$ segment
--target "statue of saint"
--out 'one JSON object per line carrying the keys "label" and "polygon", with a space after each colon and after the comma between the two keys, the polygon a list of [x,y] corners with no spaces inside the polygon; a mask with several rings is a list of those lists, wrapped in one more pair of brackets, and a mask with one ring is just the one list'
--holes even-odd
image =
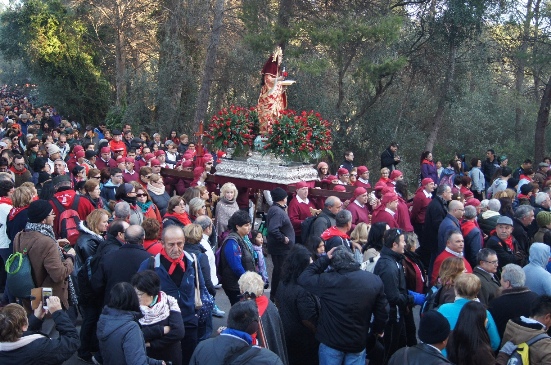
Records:
{"label": "statue of saint", "polygon": [[286,86],[284,82],[285,78],[285,71],[280,69],[283,57],[281,47],[278,46],[274,52],[266,62],[262,70],[262,77],[261,90],[257,105],[257,109],[261,136],[268,134],[271,123],[279,118],[281,110],[287,109]]}

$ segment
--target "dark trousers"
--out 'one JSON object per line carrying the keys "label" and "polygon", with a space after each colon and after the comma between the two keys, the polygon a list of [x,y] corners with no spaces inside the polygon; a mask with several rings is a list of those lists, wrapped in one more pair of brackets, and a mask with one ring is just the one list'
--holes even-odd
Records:
{"label": "dark trousers", "polygon": [[184,322],[185,330],[185,337],[181,340],[182,358],[182,365],[188,365],[198,342],[198,327],[196,323]]}
{"label": "dark trousers", "polygon": [[97,328],[97,324],[102,310],[101,303],[97,306],[81,306],[80,310],[82,318],[82,322],[80,332],[80,337],[81,345],[78,351],[79,357],[86,358],[91,357],[93,352],[99,352],[99,346],[98,339],[96,334]]}
{"label": "dark trousers", "polygon": [[396,315],[391,312],[389,321],[385,327],[383,340],[384,340],[385,353],[385,357],[384,364],[387,364],[391,356],[399,349],[406,346],[407,340],[405,326],[404,317],[401,313],[399,320],[396,319]]}
{"label": "dark trousers", "polygon": [[270,299],[275,303],[276,294],[279,283],[281,270],[284,261],[287,256],[287,254],[276,255],[272,254],[273,269],[271,281],[271,288]]}
{"label": "dark trousers", "polygon": [[404,316],[405,328],[407,340],[407,346],[409,347],[417,345],[417,339],[416,335],[417,335],[416,327],[414,319],[413,308],[410,308]]}
{"label": "dark trousers", "polygon": [[240,295],[241,293],[237,290],[229,290],[227,289],[223,286],[224,291],[229,300],[231,305],[233,306],[236,303],[240,301]]}

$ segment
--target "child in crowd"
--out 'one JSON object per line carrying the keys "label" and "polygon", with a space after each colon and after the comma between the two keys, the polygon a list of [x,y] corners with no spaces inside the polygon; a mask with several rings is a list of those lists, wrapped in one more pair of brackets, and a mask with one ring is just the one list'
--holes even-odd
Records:
{"label": "child in crowd", "polygon": [[264,238],[261,232],[257,230],[253,230],[251,234],[252,238],[253,247],[258,257],[257,265],[256,270],[261,275],[263,279],[265,284],[266,289],[269,285],[269,280],[267,272],[265,260],[262,247],[263,249]]}

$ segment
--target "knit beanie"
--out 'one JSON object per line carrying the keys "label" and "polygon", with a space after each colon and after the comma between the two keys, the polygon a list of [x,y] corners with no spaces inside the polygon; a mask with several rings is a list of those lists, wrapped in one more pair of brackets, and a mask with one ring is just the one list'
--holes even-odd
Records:
{"label": "knit beanie", "polygon": [[520,188],[520,193],[526,195],[533,191],[533,185],[530,183],[525,183],[527,184],[523,184]]}
{"label": "knit beanie", "polygon": [[541,211],[537,214],[536,219],[538,227],[542,228],[545,227],[551,223],[551,212],[543,211]]}
{"label": "knit beanie", "polygon": [[278,187],[270,191],[273,202],[278,202],[283,200],[287,198],[287,192],[283,189],[279,187]]}
{"label": "knit beanie", "polygon": [[34,201],[29,205],[28,210],[28,219],[29,223],[39,223],[43,221],[52,211],[52,207],[48,201],[39,199],[39,200]]}
{"label": "knit beanie", "polygon": [[422,315],[420,320],[418,334],[419,339],[424,343],[429,344],[437,344],[442,342],[448,338],[450,333],[450,325],[448,321],[442,314],[435,310],[429,310]]}

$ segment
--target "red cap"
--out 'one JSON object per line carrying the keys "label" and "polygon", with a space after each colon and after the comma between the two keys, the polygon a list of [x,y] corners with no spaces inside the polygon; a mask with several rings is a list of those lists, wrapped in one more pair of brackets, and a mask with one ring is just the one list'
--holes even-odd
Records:
{"label": "red cap", "polygon": [[194,179],[198,179],[203,173],[206,170],[202,167],[195,167],[193,171]]}
{"label": "red cap", "polygon": [[185,160],[181,165],[183,169],[184,168],[193,167],[193,161],[189,160]]}
{"label": "red cap", "polygon": [[383,182],[380,181],[376,183],[374,188],[376,192],[377,191],[381,191],[388,186]]}
{"label": "red cap", "polygon": [[126,163],[135,163],[135,160],[132,158],[128,158],[128,156],[125,160]]}
{"label": "red cap", "polygon": [[159,160],[157,159],[153,159],[149,162],[151,162],[151,166],[160,166],[161,164]]}
{"label": "red cap", "polygon": [[349,171],[345,168],[339,168],[337,174],[339,176],[346,174],[349,174]]}
{"label": "red cap", "polygon": [[152,153],[147,153],[144,157],[146,161],[148,161],[154,158],[156,156]]}
{"label": "red cap", "polygon": [[165,155],[165,152],[162,150],[157,150],[155,153],[155,155],[156,157],[161,155]]}
{"label": "red cap", "polygon": [[116,157],[116,162],[118,163],[125,162],[125,158],[121,155],[120,155]]}
{"label": "red cap", "polygon": [[307,183],[303,181],[296,183],[295,186],[296,189],[307,188],[309,187]]}
{"label": "red cap", "polygon": [[85,152],[82,150],[77,151],[75,154],[75,156],[78,160],[78,158],[82,158],[85,157]]}
{"label": "red cap", "polygon": [[73,147],[73,152],[75,153],[79,151],[84,151],[84,150],[83,146],[79,145],[75,145],[74,149]]}
{"label": "red cap", "polygon": [[431,178],[423,178],[421,182],[421,186],[425,186],[430,183],[434,183],[433,179]]}
{"label": "red cap", "polygon": [[367,191],[366,189],[362,187],[359,187],[354,190],[354,194],[353,194],[355,198],[366,193],[367,193]]}
{"label": "red cap", "polygon": [[328,176],[327,176],[326,180],[330,182],[330,183],[334,180],[338,179],[338,177],[334,175],[330,175]]}
{"label": "red cap", "polygon": [[101,148],[101,153],[110,153],[111,151],[109,147],[105,147]]}
{"label": "red cap", "polygon": [[476,207],[480,206],[481,202],[478,199],[474,198],[470,198],[466,200],[465,206],[472,206]]}
{"label": "red cap", "polygon": [[327,163],[322,161],[323,162],[319,162],[317,166],[317,168],[318,170],[323,167],[325,168],[329,168],[328,164]]}
{"label": "red cap", "polygon": [[333,189],[333,191],[342,192],[346,192],[346,189],[344,185],[342,185],[338,184],[340,185],[335,185]]}
{"label": "red cap", "polygon": [[385,193],[382,198],[381,204],[385,205],[396,200],[398,200],[398,198],[397,194],[393,193]]}
{"label": "red cap", "polygon": [[116,152],[124,151],[124,147],[121,146],[113,148],[113,151]]}
{"label": "red cap", "polygon": [[357,169],[357,171],[358,175],[362,175],[364,173],[369,171],[367,167],[365,166],[359,166]]}
{"label": "red cap", "polygon": [[467,191],[463,194],[465,200],[467,200],[474,197],[474,195],[472,191],[469,190]]}
{"label": "red cap", "polygon": [[397,170],[393,170],[390,174],[389,178],[392,180],[398,177],[403,175],[401,171]]}

